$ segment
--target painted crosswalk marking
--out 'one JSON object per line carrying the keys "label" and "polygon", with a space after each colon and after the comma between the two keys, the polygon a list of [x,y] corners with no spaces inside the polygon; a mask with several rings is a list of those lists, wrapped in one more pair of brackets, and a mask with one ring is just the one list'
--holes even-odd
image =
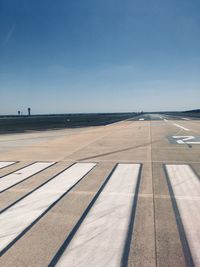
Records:
{"label": "painted crosswalk marking", "polygon": [[37,162],[35,163],[30,165],[5,176],[3,176],[0,180],[0,192],[1,192],[17,184],[39,172],[55,164],[55,162]]}
{"label": "painted crosswalk marking", "polygon": [[1,169],[8,166],[15,164],[17,162],[10,162],[6,161],[8,162],[0,162],[0,169]]}
{"label": "painted crosswalk marking", "polygon": [[66,170],[32,193],[1,214],[0,215],[0,252],[2,253],[11,242],[15,241],[17,237],[39,217],[55,202],[90,171],[96,164],[94,163],[77,163]]}
{"label": "painted crosswalk marking", "polygon": [[91,209],[70,243],[59,260],[56,266],[68,266],[72,267],[77,266],[81,267],[106,266],[120,266],[129,226],[131,214],[133,206],[135,192],[139,176],[140,164],[119,164],[110,178],[108,182]]}
{"label": "painted crosswalk marking", "polygon": [[188,165],[166,165],[166,169],[177,205],[180,215],[181,220],[183,225],[185,234],[193,260],[194,266],[200,266],[200,228],[199,230],[200,222],[200,181],[196,175]]}

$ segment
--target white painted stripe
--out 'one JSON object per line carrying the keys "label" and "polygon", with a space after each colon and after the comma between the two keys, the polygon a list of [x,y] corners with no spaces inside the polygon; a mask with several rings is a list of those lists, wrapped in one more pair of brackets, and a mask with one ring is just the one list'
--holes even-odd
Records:
{"label": "white painted stripe", "polygon": [[173,125],[174,125],[186,131],[190,131],[190,129],[184,127],[178,124],[174,123]]}
{"label": "white painted stripe", "polygon": [[125,242],[131,215],[134,196],[139,174],[140,164],[119,164],[104,189],[101,193],[72,240],[57,264],[59,266],[67,266],[92,267],[96,266],[100,267],[111,266],[120,266],[120,262],[122,258]]}
{"label": "white painted stripe", "polygon": [[77,163],[63,172],[35,191],[11,207],[0,215],[0,252],[8,245],[21,233],[42,214],[47,210],[49,206],[57,200],[74,185],[97,164],[91,163]]}
{"label": "white painted stripe", "polygon": [[0,180],[0,192],[1,192],[14,185],[37,173],[49,167],[55,163],[56,162],[37,162],[35,163],[30,165],[19,170],[18,170],[15,172],[2,177]]}
{"label": "white painted stripe", "polygon": [[168,120],[166,119],[163,120],[166,122],[168,122]]}
{"label": "white painted stripe", "polygon": [[8,162],[0,162],[0,169],[11,165],[17,162],[10,162],[6,161]]}
{"label": "white painted stripe", "polygon": [[183,118],[181,119],[189,121],[191,119],[187,118]]}
{"label": "white painted stripe", "polygon": [[200,225],[200,198],[199,200],[200,194],[200,182],[198,178],[192,170],[188,165],[166,165],[166,168],[174,194],[184,228],[186,236],[191,252],[195,267],[196,266],[200,266],[200,233],[199,229]]}
{"label": "white painted stripe", "polygon": [[186,144],[190,144],[193,145],[191,144],[196,145],[198,144],[199,146],[200,142],[196,141],[197,142],[187,141]]}
{"label": "white painted stripe", "polygon": [[142,121],[145,119],[143,118],[138,119],[141,121]]}

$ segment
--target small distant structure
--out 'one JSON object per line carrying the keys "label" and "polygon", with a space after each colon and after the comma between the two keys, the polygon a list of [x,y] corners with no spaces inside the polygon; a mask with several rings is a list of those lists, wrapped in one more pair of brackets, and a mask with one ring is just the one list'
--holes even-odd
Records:
{"label": "small distant structure", "polygon": [[21,111],[18,111],[18,116],[22,115],[21,114]]}
{"label": "small distant structure", "polygon": [[28,116],[32,115],[31,114],[31,108],[29,106],[28,111]]}

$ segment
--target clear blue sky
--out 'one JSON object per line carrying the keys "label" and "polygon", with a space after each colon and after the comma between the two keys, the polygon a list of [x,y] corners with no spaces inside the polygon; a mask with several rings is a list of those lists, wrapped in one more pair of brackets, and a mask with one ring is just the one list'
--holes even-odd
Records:
{"label": "clear blue sky", "polygon": [[70,0],[0,0],[0,114],[15,114],[19,109],[25,113],[29,105],[34,113],[97,112],[180,110],[200,108],[200,0],[194,0]]}

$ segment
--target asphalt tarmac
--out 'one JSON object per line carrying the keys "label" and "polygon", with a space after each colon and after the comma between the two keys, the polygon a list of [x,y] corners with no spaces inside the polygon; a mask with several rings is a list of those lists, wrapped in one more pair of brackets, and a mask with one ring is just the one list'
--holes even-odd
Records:
{"label": "asphalt tarmac", "polygon": [[92,267],[143,266],[151,267],[180,266],[200,266],[200,182],[200,120],[185,116],[172,116],[164,114],[141,114],[130,119],[104,126],[56,130],[52,131],[31,131],[27,133],[0,134],[0,266],[42,266]]}

